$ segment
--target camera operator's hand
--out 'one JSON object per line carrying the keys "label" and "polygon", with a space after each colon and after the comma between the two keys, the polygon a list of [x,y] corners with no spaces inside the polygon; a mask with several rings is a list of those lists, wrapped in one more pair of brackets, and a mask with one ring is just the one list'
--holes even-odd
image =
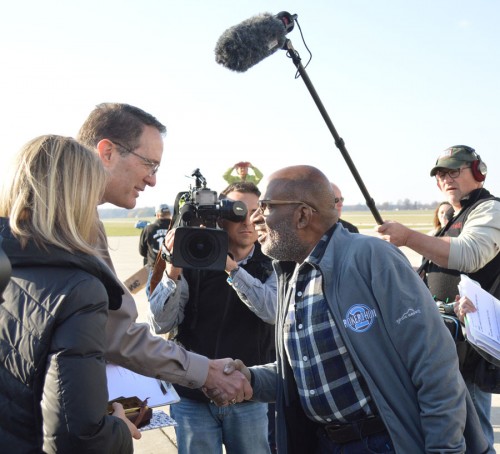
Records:
{"label": "camera operator's hand", "polygon": [[226,259],[226,264],[225,269],[226,273],[230,274],[231,272],[232,271],[238,268],[238,265],[236,261],[229,255],[228,255]]}
{"label": "camera operator's hand", "polygon": [[[166,260],[165,272],[169,278],[173,280],[177,280],[182,273],[182,268],[175,267],[169,260]],[[170,256],[170,258],[174,247],[175,233],[175,229],[173,229],[168,231],[165,237],[164,242],[164,247]]]}

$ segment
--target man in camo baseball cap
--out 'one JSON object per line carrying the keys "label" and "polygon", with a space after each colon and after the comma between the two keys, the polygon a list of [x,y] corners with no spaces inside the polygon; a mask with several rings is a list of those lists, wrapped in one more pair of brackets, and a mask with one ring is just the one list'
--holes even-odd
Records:
{"label": "man in camo baseball cap", "polygon": [[436,162],[435,165],[430,172],[430,176],[435,176],[438,169],[442,168],[447,169],[457,169],[461,167],[464,163],[472,162],[478,160],[478,156],[473,148],[463,145],[456,145],[446,149],[441,153]]}

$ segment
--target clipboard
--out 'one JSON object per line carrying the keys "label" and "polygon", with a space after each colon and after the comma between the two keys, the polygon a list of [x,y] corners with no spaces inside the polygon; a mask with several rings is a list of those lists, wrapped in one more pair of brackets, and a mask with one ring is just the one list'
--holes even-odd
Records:
{"label": "clipboard", "polygon": [[[458,285],[460,296],[467,296],[472,302],[476,308],[476,312],[466,313],[465,320],[465,325],[468,341],[472,344],[478,347],[494,358],[494,360],[486,358],[491,362],[500,361],[500,301],[480,287],[481,286],[467,276],[462,274],[460,283]],[[482,354],[480,349],[478,353]]]}
{"label": "clipboard", "polygon": [[135,396],[142,400],[148,399],[148,407],[155,407],[173,404],[179,402],[180,398],[171,383],[161,380],[139,374],[130,370],[108,362],[106,366],[107,381],[109,400],[115,399],[119,397],[128,397]]}

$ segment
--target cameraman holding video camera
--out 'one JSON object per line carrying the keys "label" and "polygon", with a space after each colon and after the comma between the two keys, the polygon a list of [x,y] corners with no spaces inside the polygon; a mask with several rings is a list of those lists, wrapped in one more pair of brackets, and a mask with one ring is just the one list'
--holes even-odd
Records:
{"label": "cameraman holding video camera", "polygon": [[[239,222],[218,218],[218,224],[227,233],[229,253],[226,262],[225,271],[199,268],[180,269],[167,261],[163,279],[150,294],[150,323],[156,333],[165,333],[177,328],[176,340],[188,350],[216,359],[228,357],[241,358],[245,363],[254,365],[274,361],[274,318],[276,299],[276,278],[271,265],[271,260],[262,253],[250,217],[258,208],[259,191],[255,184],[248,182],[237,182],[228,186],[218,198],[244,202],[247,208],[246,216]],[[175,385],[181,401],[171,407],[171,412],[178,425],[175,429],[180,454],[207,452],[219,452],[223,443],[228,454],[270,453],[268,442],[267,404],[247,401],[221,408],[212,403],[201,391]],[[176,230],[171,230],[164,239],[167,252],[174,251],[173,259],[175,263],[174,239]]]}

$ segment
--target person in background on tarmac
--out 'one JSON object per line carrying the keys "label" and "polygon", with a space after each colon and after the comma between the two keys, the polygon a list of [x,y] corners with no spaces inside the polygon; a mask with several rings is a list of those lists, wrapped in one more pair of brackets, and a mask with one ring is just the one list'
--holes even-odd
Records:
{"label": "person in background on tarmac", "polygon": [[146,226],[141,233],[139,243],[139,254],[144,257],[144,264],[150,269],[153,267],[160,248],[167,233],[171,220],[171,213],[167,204],[161,204],[156,207],[155,213],[157,219],[152,223]]}
{"label": "person in background on tarmac", "polygon": [[352,233],[359,233],[358,228],[352,224],[342,219],[341,220],[341,216],[343,205],[344,199],[341,191],[339,187],[332,182],[331,183],[332,188],[335,195],[335,207],[337,210],[339,219],[338,222],[342,224],[342,226]]}
{"label": "person in background on tarmac", "polygon": [[435,209],[433,217],[433,230],[428,235],[434,236],[440,232],[447,224],[449,220],[453,217],[454,211],[453,207],[451,206],[450,202],[446,201],[441,201],[443,202],[439,203]]}
{"label": "person in background on tarmac", "polygon": [[[263,176],[262,172],[254,166],[249,162],[243,162],[243,161],[235,164],[226,171],[223,175],[223,177],[229,184],[240,181],[244,181],[251,182],[257,185],[261,180]],[[253,170],[253,175],[248,173],[249,168]],[[233,175],[233,171],[236,171],[236,175]]]}

